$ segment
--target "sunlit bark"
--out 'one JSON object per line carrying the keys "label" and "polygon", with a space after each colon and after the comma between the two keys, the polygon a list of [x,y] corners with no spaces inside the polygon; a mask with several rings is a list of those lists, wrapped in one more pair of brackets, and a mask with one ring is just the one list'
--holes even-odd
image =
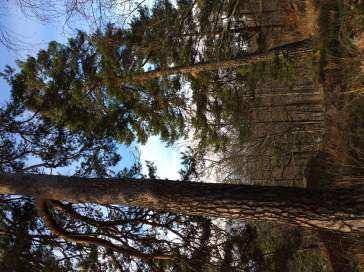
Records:
{"label": "sunlit bark", "polygon": [[80,202],[88,202],[104,204],[122,204],[191,215],[209,216],[245,220],[269,221],[284,224],[289,224],[314,229],[323,229],[351,233],[362,234],[364,230],[364,199],[363,188],[346,188],[323,190],[300,188],[278,187],[269,187],[223,184],[195,183],[153,179],[136,180],[132,179],[107,179],[97,178],[93,179],[74,177],[44,175],[1,174],[0,179],[0,194],[18,194],[31,196],[37,199],[52,199],[63,200],[75,203]]}

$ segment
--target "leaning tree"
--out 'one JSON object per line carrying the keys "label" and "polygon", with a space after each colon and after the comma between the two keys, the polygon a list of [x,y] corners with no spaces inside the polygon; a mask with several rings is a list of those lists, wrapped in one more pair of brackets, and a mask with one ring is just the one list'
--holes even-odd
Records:
{"label": "leaning tree", "polygon": [[[307,40],[275,48],[268,52],[248,54],[235,59],[207,62],[169,62],[162,64],[157,55],[153,56],[153,61],[149,61],[149,55],[143,55],[146,51],[136,52],[127,43],[130,33],[109,26],[105,32],[98,32],[90,36],[80,33],[65,46],[52,41],[47,49],[19,64],[20,73],[9,70],[6,76],[12,87],[14,103],[23,105],[36,113],[44,123],[77,135],[101,139],[109,138],[124,143],[130,143],[136,139],[144,143],[151,134],[160,134],[163,139],[171,142],[185,134],[185,120],[186,96],[181,85],[181,74],[188,74],[188,79],[209,70],[233,68],[263,60],[275,53],[304,54],[311,50]],[[55,175],[13,173],[13,168],[24,169],[21,165],[13,165],[0,176],[0,193],[26,195],[35,198],[38,211],[50,228],[59,236],[85,244],[101,245],[139,258],[157,260],[174,259],[170,251],[165,250],[168,245],[168,240],[151,249],[143,245],[139,247],[144,250],[136,250],[127,243],[131,238],[121,241],[122,247],[96,236],[75,235],[59,225],[59,216],[56,211],[65,211],[75,219],[84,219],[82,213],[77,213],[69,203],[95,203],[107,205],[121,204],[193,216],[199,215],[237,219],[268,221],[315,229],[323,229],[361,235],[364,227],[363,189],[359,187],[323,190],[296,188],[264,187],[224,184],[194,183],[142,178],[104,178],[106,172],[98,174],[99,178],[74,177]],[[154,71],[145,72],[145,64],[157,67]],[[92,224],[105,227],[102,221],[88,221]],[[34,142],[42,142],[39,136]],[[18,158],[16,153],[13,158]]]}
{"label": "leaning tree", "polygon": [[[56,269],[59,263],[61,268],[70,271],[71,261],[80,267],[92,267],[102,270],[107,266],[124,270],[131,266],[134,267],[155,269],[162,266],[185,266],[197,262],[201,265],[208,265],[208,261],[198,260],[198,256],[192,257],[188,255],[198,249],[200,241],[201,218],[168,213],[159,213],[144,208],[121,205],[101,205],[93,203],[81,204],[55,200],[47,202],[47,213],[37,213],[35,208],[39,202],[27,196],[0,195],[1,210],[0,215],[0,256],[0,267],[6,269],[17,261],[19,269],[28,263],[37,263],[33,269],[40,270],[50,266]],[[73,132],[63,127],[57,127],[43,119],[40,114],[27,111],[21,104],[11,103],[0,110],[0,173],[40,173],[58,171],[64,171],[79,176],[94,176],[143,177],[140,164],[136,164],[129,169],[125,168],[116,174],[112,169],[120,159],[115,142],[109,138],[101,138]],[[155,168],[149,163],[149,177],[155,177]],[[183,174],[187,177],[191,170],[187,169]],[[16,256],[23,256],[19,263]],[[105,259],[103,263],[99,261],[98,257]],[[52,256],[54,252],[59,252],[58,256]],[[8,252],[4,253],[6,247]]]}
{"label": "leaning tree", "polygon": [[79,177],[71,177],[52,175],[30,175],[6,173],[0,177],[1,194],[19,194],[32,196],[38,201],[40,209],[46,217],[48,202],[54,200],[63,200],[75,203],[82,202],[87,202],[105,204],[119,203],[123,204],[192,215],[199,215],[221,217],[246,220],[259,220],[300,226],[315,229],[324,229],[362,235],[364,223],[363,189],[359,187],[350,188],[319,190],[302,188],[272,187],[261,187],[242,185],[199,183],[190,183],[166,180],[150,179],[137,180],[133,179],[106,179],[98,178],[90,179]]}

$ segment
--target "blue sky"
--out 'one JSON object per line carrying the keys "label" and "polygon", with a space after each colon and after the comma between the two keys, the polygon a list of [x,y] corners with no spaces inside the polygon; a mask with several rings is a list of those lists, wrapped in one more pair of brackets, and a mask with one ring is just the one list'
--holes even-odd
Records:
{"label": "blue sky", "polygon": [[[3,26],[22,42],[17,45],[17,50],[10,50],[0,43],[0,69],[2,72],[7,64],[15,68],[15,60],[24,58],[28,55],[36,54],[38,50],[47,46],[48,42],[55,40],[59,42],[63,42],[67,41],[67,35],[61,22],[44,24],[33,18],[27,18],[17,9],[6,10],[6,16],[2,15],[0,19]],[[180,168],[180,160],[179,149],[176,147],[166,147],[164,143],[160,141],[159,137],[155,136],[150,138],[145,145],[135,145],[139,150],[141,161],[145,167],[144,160],[153,161],[157,167],[159,177],[173,179],[178,178],[178,171]],[[133,152],[134,148],[121,147],[120,150],[123,160],[120,167],[129,166],[134,162]],[[9,98],[9,87],[3,79],[0,79],[0,105],[4,104]]]}

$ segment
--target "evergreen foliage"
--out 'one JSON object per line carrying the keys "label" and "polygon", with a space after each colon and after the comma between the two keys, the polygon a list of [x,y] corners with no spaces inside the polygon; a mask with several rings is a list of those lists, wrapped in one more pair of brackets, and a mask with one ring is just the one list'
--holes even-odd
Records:
{"label": "evergreen foliage", "polygon": [[30,109],[40,113],[45,120],[59,126],[67,127],[72,132],[81,132],[90,137],[112,137],[121,143],[129,144],[136,140],[145,143],[149,135],[160,134],[164,140],[172,142],[182,135],[184,127],[182,112],[179,107],[184,105],[184,101],[177,91],[181,88],[177,78],[168,81],[155,79],[141,84],[131,82],[127,80],[131,73],[139,72],[141,68],[136,68],[131,56],[124,55],[123,33],[110,25],[104,33],[98,32],[90,37],[81,32],[66,45],[62,45],[56,42],[51,42],[47,50],[41,50],[36,57],[30,57],[25,61],[18,63],[21,71],[15,74],[10,70],[5,74],[11,86],[13,99],[17,103],[22,103]]}
{"label": "evergreen foliage", "polygon": [[55,125],[46,120],[37,112],[33,113],[26,110],[24,106],[16,102],[13,102],[0,109],[0,172],[36,172],[40,173],[47,169],[54,169],[72,166],[76,175],[87,176],[107,176],[111,174],[110,168],[118,163],[121,158],[117,151],[117,145],[115,141],[109,137],[105,137],[89,136],[84,133],[75,133],[66,128]]}
{"label": "evergreen foliage", "polygon": [[[0,172],[40,172],[45,168],[69,167],[75,160],[81,162],[75,175],[111,177],[110,167],[115,166],[121,157],[116,153],[117,143],[130,144],[135,141],[145,143],[150,135],[158,135],[169,144],[185,136],[188,128],[192,126],[199,141],[198,152],[189,149],[183,157],[185,169],[180,171],[183,180],[198,178],[197,166],[205,150],[212,146],[216,152],[224,150],[229,143],[231,134],[238,139],[240,148],[251,139],[251,109],[257,102],[255,91],[257,85],[265,76],[290,83],[294,78],[293,64],[286,55],[269,55],[265,61],[237,69],[217,69],[213,71],[197,71],[190,74],[176,74],[153,79],[141,80],[135,77],[153,69],[161,70],[177,66],[192,66],[198,63],[234,59],[245,56],[254,35],[258,35],[258,51],[264,51],[267,47],[264,30],[248,26],[239,13],[243,5],[241,1],[179,0],[175,3],[158,0],[152,8],[141,7],[126,29],[120,29],[110,24],[90,35],[80,32],[65,45],[52,41],[46,50],[41,50],[37,55],[18,62],[19,73],[8,67],[3,75],[12,87],[12,102],[0,111]],[[289,264],[287,258],[299,258],[297,253],[301,244],[301,236],[296,232],[290,233],[286,244],[271,252],[264,251],[258,240],[259,233],[253,226],[247,225],[238,234],[224,233],[209,219],[159,213],[140,208],[119,206],[81,205],[51,200],[49,210],[56,223],[76,241],[85,237],[91,240],[95,237],[115,244],[114,248],[95,243],[81,246],[64,241],[69,252],[82,252],[76,263],[59,262],[52,251],[54,237],[44,245],[33,247],[32,231],[43,226],[35,219],[34,206],[29,200],[23,200],[11,213],[7,228],[12,234],[0,239],[1,247],[10,249],[1,253],[0,270],[11,270],[11,262],[17,262],[16,271],[26,271],[26,264],[31,264],[34,271],[70,271],[75,268],[79,271],[131,270],[146,271],[224,271],[228,268],[233,271],[255,271],[286,270]],[[162,260],[119,253],[125,248],[136,254],[171,254],[174,258]],[[118,173],[118,177],[142,177],[140,164],[136,164],[130,169],[124,169]],[[156,178],[156,169],[152,162],[147,162],[149,178]],[[33,156],[39,158],[42,163],[28,167],[25,163]],[[280,157],[274,153],[273,164],[281,164]],[[191,89],[191,95],[185,91],[187,84]],[[179,238],[170,239],[171,233]]]}
{"label": "evergreen foliage", "polygon": [[33,203],[27,198],[10,199],[1,197],[1,221],[3,230],[6,230],[7,234],[0,237],[0,271],[17,271],[22,272],[31,271],[54,272],[60,272],[73,271],[71,262],[59,262],[56,257],[53,251],[55,248],[56,241],[52,241],[51,235],[43,234],[38,236],[38,232],[41,228],[35,212]]}
{"label": "evergreen foliage", "polygon": [[[238,1],[200,1],[180,0],[175,5],[168,1],[157,1],[152,8],[140,7],[137,15],[130,21],[129,28],[121,29],[111,25],[90,35],[80,32],[65,45],[52,41],[46,50],[42,50],[35,56],[29,56],[27,60],[17,62],[21,72],[15,73],[10,69],[4,73],[12,88],[13,99],[25,105],[30,110],[39,112],[45,120],[59,126],[67,127],[71,132],[81,132],[88,136],[112,137],[120,143],[131,144],[134,140],[145,143],[150,135],[160,135],[163,140],[172,143],[177,139],[186,135],[186,127],[193,127],[202,147],[211,145],[218,149],[223,147],[228,140],[224,123],[237,127],[243,142],[248,135],[248,126],[240,121],[244,118],[236,119],[238,107],[250,102],[240,98],[246,94],[246,85],[239,82],[232,83],[229,74],[235,75],[234,71],[199,71],[183,76],[178,74],[145,80],[137,76],[151,69],[166,69],[177,66],[192,66],[203,62],[235,59],[245,55],[251,38],[247,33],[256,34],[257,30],[251,30],[238,13],[242,9]],[[192,100],[187,100],[186,83],[190,84],[192,92]],[[255,69],[248,73],[256,76],[260,73]],[[246,74],[238,80],[245,82]],[[244,86],[235,89],[233,84]],[[250,76],[249,85],[255,80]],[[190,104],[195,104],[196,108],[192,109]]]}

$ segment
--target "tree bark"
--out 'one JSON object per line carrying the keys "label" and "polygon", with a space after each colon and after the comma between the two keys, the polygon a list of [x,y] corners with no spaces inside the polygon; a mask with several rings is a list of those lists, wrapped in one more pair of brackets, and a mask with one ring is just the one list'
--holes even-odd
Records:
{"label": "tree bark", "polygon": [[142,81],[169,75],[176,74],[181,74],[190,73],[195,74],[204,71],[208,71],[222,69],[231,69],[246,65],[253,64],[267,59],[270,54],[276,54],[283,53],[291,55],[302,55],[312,51],[311,40],[306,38],[305,40],[299,41],[270,49],[266,52],[262,53],[253,53],[238,59],[213,62],[197,63],[192,65],[184,66],[180,66],[168,68],[158,69],[131,76],[130,79],[133,81]]}
{"label": "tree bark", "polygon": [[50,199],[63,200],[75,203],[80,202],[89,202],[103,204],[122,204],[191,215],[220,217],[243,220],[250,220],[267,221],[315,229],[323,229],[361,235],[364,233],[364,196],[362,187],[329,189],[325,190],[301,188],[277,187],[265,187],[242,185],[203,183],[195,183],[153,179],[112,179],[71,177],[51,175],[19,174],[0,174],[0,194],[16,194],[32,196],[36,199]]}
{"label": "tree bark", "polygon": [[243,26],[238,28],[228,29],[229,30],[221,29],[213,31],[201,32],[187,32],[172,36],[172,38],[188,37],[199,36],[203,36],[220,35],[224,34],[225,31],[232,33],[242,33],[243,31],[248,32],[255,32],[259,31],[263,29],[282,28],[284,26],[281,24],[267,24],[263,25],[245,26]]}

